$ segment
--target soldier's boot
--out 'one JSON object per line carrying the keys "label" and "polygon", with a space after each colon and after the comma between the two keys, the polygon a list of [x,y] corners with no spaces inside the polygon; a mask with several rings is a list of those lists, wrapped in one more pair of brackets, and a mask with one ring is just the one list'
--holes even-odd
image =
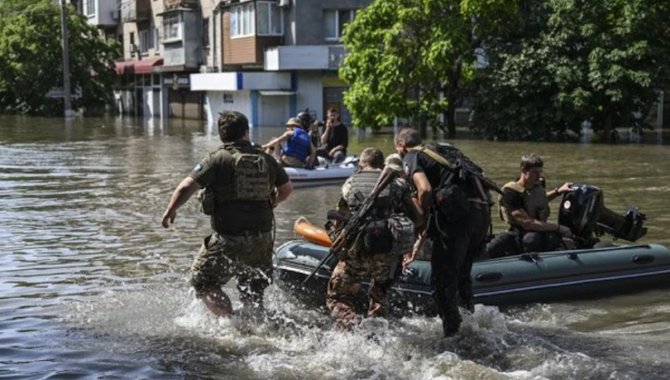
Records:
{"label": "soldier's boot", "polygon": [[203,301],[208,309],[213,313],[221,317],[227,317],[234,313],[233,312],[232,304],[229,298],[226,293],[219,288],[215,288],[208,291],[200,295],[200,297]]}

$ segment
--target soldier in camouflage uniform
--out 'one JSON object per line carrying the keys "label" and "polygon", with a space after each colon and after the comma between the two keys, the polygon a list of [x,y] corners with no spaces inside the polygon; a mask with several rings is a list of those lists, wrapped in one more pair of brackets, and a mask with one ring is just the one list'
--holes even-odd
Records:
{"label": "soldier in camouflage uniform", "polygon": [[223,145],[203,159],[176,188],[162,217],[162,226],[168,228],[174,221],[176,212],[196,191],[203,189],[201,196],[203,212],[210,215],[213,233],[206,238],[191,269],[191,283],[198,297],[202,299],[209,310],[219,316],[229,316],[232,312],[231,300],[220,288],[234,277],[238,278],[237,287],[244,307],[262,308],[263,293],[271,278],[271,258],[273,246],[272,228],[274,207],[289,196],[293,187],[284,169],[279,166],[276,161],[259,147],[250,143],[248,119],[240,112],[224,112],[218,119],[219,134]]}
{"label": "soldier in camouflage uniform", "polygon": [[[384,317],[387,311],[387,293],[392,283],[403,253],[402,248],[397,246],[389,252],[378,253],[370,252],[369,239],[382,240],[389,237],[382,233],[378,236],[366,238],[366,234],[374,233],[368,228],[363,228],[337,264],[334,269],[327,287],[326,304],[333,318],[340,328],[347,330],[358,324],[358,317],[353,305],[353,297],[359,292],[362,279],[366,277],[370,278],[368,317]],[[338,210],[345,212],[355,212],[361,201],[354,195],[357,191],[367,196],[380,176],[384,161],[382,152],[375,148],[367,148],[361,153],[358,171],[343,184],[342,195],[338,203]],[[391,215],[403,217],[410,208],[418,213],[418,209],[412,201],[407,183],[402,178],[395,178],[379,196],[375,202],[370,220],[385,220]],[[413,238],[413,223],[407,218],[410,227],[409,241],[404,244],[410,252]]]}

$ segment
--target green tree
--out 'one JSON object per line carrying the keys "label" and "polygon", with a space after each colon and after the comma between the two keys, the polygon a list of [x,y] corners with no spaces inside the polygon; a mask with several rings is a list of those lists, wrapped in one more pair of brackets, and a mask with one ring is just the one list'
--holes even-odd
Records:
{"label": "green tree", "polygon": [[343,98],[356,126],[377,128],[391,124],[394,117],[407,118],[421,124],[435,120],[438,115],[445,114],[450,137],[455,134],[455,109],[463,97],[463,85],[472,80],[475,69],[475,52],[481,38],[503,22],[511,6],[511,0],[401,0],[393,1],[377,0],[359,12],[354,20],[346,27],[343,42],[348,54],[340,70],[340,76],[350,85]]}
{"label": "green tree", "polygon": [[[45,96],[52,87],[62,87],[63,73],[61,38],[60,7],[50,0],[5,0],[0,3],[0,62],[4,62],[0,67],[0,111],[12,113],[36,113],[53,115],[62,113],[62,99],[50,99]],[[87,19],[70,8],[68,21],[71,86],[72,90],[81,89],[83,95],[81,99],[73,100],[73,107],[83,106],[89,109],[96,109],[108,102],[112,94],[112,85],[115,80],[113,60],[118,54],[116,41],[106,41],[95,27],[87,24]]]}
{"label": "green tree", "polygon": [[631,127],[639,131],[660,89],[667,85],[668,65],[668,27],[670,16],[668,3],[650,0],[548,0],[531,7],[532,20],[540,21],[535,25],[527,25],[521,35],[503,36],[506,43],[498,43],[486,51],[492,64],[482,72],[477,84],[475,112],[473,122],[475,129],[490,137],[501,138],[545,140],[565,138],[570,130],[578,132],[582,121],[587,121],[607,140],[611,138],[614,127]]}

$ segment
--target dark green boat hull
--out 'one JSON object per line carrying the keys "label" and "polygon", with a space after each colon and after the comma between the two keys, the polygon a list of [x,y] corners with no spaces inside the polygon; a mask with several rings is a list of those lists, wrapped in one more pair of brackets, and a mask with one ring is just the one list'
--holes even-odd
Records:
{"label": "dark green boat hull", "polygon": [[[583,250],[547,252],[500,258],[475,262],[471,273],[475,302],[490,305],[506,305],[532,303],[542,303],[619,295],[649,289],[670,286],[670,253],[666,247],[656,244],[639,245],[625,245]],[[280,287],[293,293],[303,302],[322,305],[326,286],[334,260],[325,263],[312,279],[303,285],[304,280],[322,258],[328,253],[328,249],[300,240],[293,240],[279,247],[273,258],[275,279]],[[400,275],[389,297],[394,313],[403,315],[412,312],[435,315],[431,296],[430,277],[430,262],[418,261],[412,264],[409,271]]]}

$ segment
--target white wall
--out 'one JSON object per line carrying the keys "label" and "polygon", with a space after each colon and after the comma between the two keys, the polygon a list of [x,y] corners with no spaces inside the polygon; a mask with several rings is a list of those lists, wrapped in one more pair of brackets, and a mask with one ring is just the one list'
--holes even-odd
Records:
{"label": "white wall", "polygon": [[323,94],[322,77],[320,72],[299,72],[297,79],[296,104],[298,113],[303,111],[307,108],[316,112],[317,119],[322,120],[324,119],[323,105]]}
{"label": "white wall", "polygon": [[269,127],[283,126],[288,119],[289,110],[288,109],[288,96],[260,96],[259,103],[259,126],[271,126]]}
{"label": "white wall", "polygon": [[[230,92],[216,91],[208,91],[206,94],[206,98],[205,111],[207,115],[208,124],[215,125],[218,118],[218,113],[225,111],[237,111],[243,113],[251,120],[250,111],[250,102],[249,91],[243,91]],[[224,93],[232,94],[233,99],[233,103],[224,103],[223,100]]]}

